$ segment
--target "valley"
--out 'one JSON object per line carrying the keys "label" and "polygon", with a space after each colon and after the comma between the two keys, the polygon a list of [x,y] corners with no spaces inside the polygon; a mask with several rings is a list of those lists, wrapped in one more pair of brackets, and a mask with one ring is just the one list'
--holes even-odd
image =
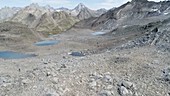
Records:
{"label": "valley", "polygon": [[[103,9],[93,10],[81,3],[73,9],[64,8],[64,7],[56,9],[49,6],[40,6],[37,4],[32,4],[23,8],[17,8],[16,14],[15,12],[10,14],[0,10],[0,61],[0,96],[169,96],[170,94],[170,27],[170,13],[169,9],[170,1],[166,1],[156,2],[144,0],[133,0],[119,7],[108,10]],[[1,13],[8,14],[9,18],[5,18]],[[8,55],[11,53],[15,55]]]}

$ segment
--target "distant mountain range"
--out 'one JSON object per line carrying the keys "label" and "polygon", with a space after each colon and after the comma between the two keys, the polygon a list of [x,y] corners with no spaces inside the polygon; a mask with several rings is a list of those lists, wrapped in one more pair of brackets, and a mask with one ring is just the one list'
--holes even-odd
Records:
{"label": "distant mountain range", "polygon": [[107,10],[103,8],[101,9],[96,10],[92,10],[85,6],[85,5],[81,3],[79,4],[73,9],[64,8],[64,7],[56,9],[59,11],[64,11],[71,15],[71,16],[75,16],[79,18],[81,20],[87,19],[91,17],[98,17],[102,14],[106,12],[107,12]]}
{"label": "distant mountain range", "polygon": [[92,10],[87,7],[83,4],[81,3],[77,5],[74,9],[70,9],[62,7],[63,8],[58,8],[56,9],[48,5],[46,6],[40,6],[37,4],[34,3],[30,5],[23,8],[19,8],[15,7],[13,8],[7,7],[0,9],[0,22],[6,21],[19,22],[23,24],[28,25],[28,27],[44,33],[52,34],[64,31],[68,29],[73,26],[76,22],[93,17],[98,17],[102,14],[106,12],[108,10],[102,9],[96,10]]}
{"label": "distant mountain range", "polygon": [[[69,9],[64,7],[58,8],[56,8],[56,9],[48,5],[44,6],[40,6],[36,3],[34,3],[30,4],[31,5],[24,7],[26,8],[14,7],[5,7],[0,9],[0,20],[5,20],[11,18],[13,18],[14,14],[15,16],[17,12],[20,13],[22,12],[20,11],[24,12],[24,10],[31,13],[31,11],[37,11],[35,10],[43,11],[40,13],[53,12],[59,12],[63,11],[70,15],[74,17],[77,17],[81,19],[81,20],[90,18],[91,17],[98,17],[102,14],[106,12],[107,12],[107,10],[103,8],[96,10],[94,10],[90,9],[83,4],[81,3],[77,5],[74,9]],[[83,15],[84,13],[85,15],[85,16]]]}

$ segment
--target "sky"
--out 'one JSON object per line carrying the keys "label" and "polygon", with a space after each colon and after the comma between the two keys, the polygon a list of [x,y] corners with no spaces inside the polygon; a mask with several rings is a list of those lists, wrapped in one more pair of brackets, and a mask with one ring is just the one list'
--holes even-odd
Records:
{"label": "sky", "polygon": [[[64,7],[72,9],[77,5],[80,3],[82,3],[86,5],[88,7],[92,9],[96,9],[103,8],[110,9],[114,7],[117,7],[129,1],[132,1],[130,0],[0,0],[0,8],[7,6],[10,7],[24,7],[30,5],[32,3],[37,3],[42,6],[49,5],[55,8]],[[161,0],[148,0],[151,1],[155,1],[157,2]]]}

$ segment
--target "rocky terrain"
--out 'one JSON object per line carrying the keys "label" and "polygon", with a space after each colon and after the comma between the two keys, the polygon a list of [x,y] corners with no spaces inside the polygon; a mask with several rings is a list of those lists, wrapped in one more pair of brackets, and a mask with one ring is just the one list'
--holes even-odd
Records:
{"label": "rocky terrain", "polygon": [[[6,59],[0,58],[1,63],[0,66],[0,96],[170,96],[170,27],[170,18],[169,9],[170,1],[155,2],[144,0],[133,0],[121,6],[110,10],[98,17],[92,16],[91,11],[81,4],[76,8],[81,10],[74,16],[70,14],[70,10],[65,8],[60,8],[56,10],[48,6],[44,7],[41,7],[37,5],[32,5],[20,10],[11,20],[16,20],[17,22],[11,22],[11,21],[0,23],[0,47],[1,51],[10,51],[34,54],[36,56],[22,59]],[[36,46],[34,43],[43,40],[56,40],[60,42],[56,44],[48,46]],[[39,17],[39,22],[34,24],[38,19]],[[37,27],[31,27],[35,24]],[[89,19],[84,17],[89,16]],[[21,21],[20,24],[17,20]],[[48,35],[50,34],[56,34],[54,35]]]}
{"label": "rocky terrain", "polygon": [[156,21],[158,21],[162,19],[165,19],[166,17],[169,13],[169,6],[170,2],[169,1],[155,2],[144,0],[133,0],[132,2],[128,2],[117,8],[109,10],[109,11],[97,18],[94,18],[92,21],[91,18],[88,20],[85,21],[88,23],[90,22],[90,24],[88,24],[92,29],[97,30],[113,30],[119,27],[135,25],[141,25]]}
{"label": "rocky terrain", "polygon": [[[82,96],[143,96],[168,96],[170,87],[169,84],[169,53],[159,51],[153,46],[136,47],[132,49],[114,49],[114,45],[121,44],[128,39],[121,40],[121,36],[119,37],[98,36],[96,37],[90,34],[94,31],[87,30],[83,30],[73,29],[69,31],[53,37],[55,39],[62,40],[58,45],[43,47],[33,47],[31,53],[34,53],[38,55],[37,57],[28,58],[24,59],[8,60],[1,59],[1,78],[1,86],[0,88],[2,96],[6,95],[13,96],[15,95],[20,96],[26,95],[27,96],[65,96],[75,96],[73,95]],[[82,57],[75,57],[68,54],[70,52],[75,52],[79,52],[90,53]],[[108,49],[113,48],[112,51]],[[105,47],[108,46],[108,48]]]}

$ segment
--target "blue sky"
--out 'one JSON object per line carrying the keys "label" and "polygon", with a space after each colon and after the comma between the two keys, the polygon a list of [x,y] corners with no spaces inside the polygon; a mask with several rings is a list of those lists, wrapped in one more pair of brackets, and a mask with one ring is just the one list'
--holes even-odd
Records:
{"label": "blue sky", "polygon": [[[0,0],[0,8],[5,7],[3,6],[16,7],[22,7],[27,6],[32,3],[37,3],[42,6],[49,5],[56,8],[61,7],[74,8],[77,4],[82,3],[83,3],[88,7],[92,9],[96,9],[103,8],[109,9],[113,7],[117,7],[124,3],[129,2],[127,1],[132,1],[130,0]],[[149,0],[152,1],[161,1],[159,0]]]}

